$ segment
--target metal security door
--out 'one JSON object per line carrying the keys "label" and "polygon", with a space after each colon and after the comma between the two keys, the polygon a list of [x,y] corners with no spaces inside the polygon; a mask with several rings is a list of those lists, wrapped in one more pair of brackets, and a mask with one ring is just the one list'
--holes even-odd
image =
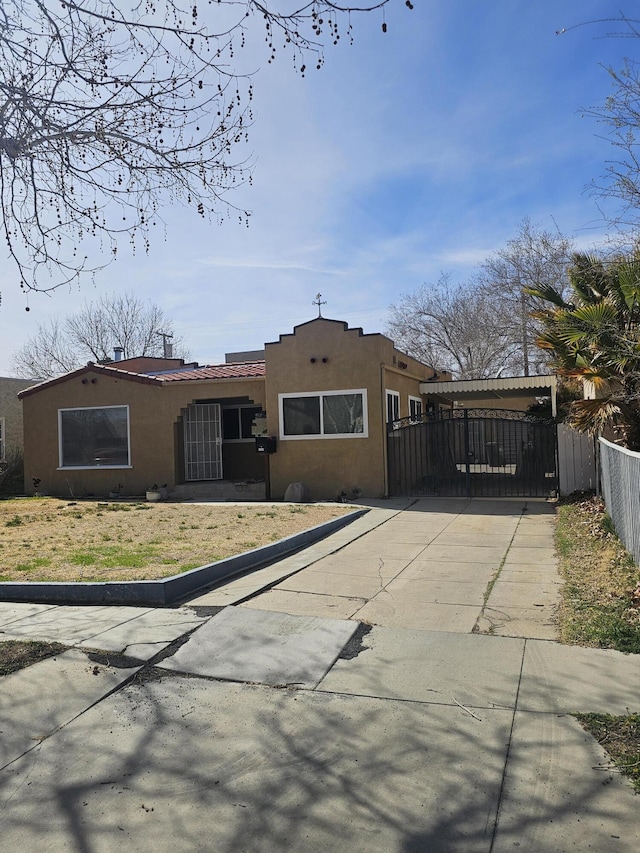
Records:
{"label": "metal security door", "polygon": [[193,404],[188,407],[184,419],[185,477],[187,481],[195,481],[219,479],[223,478],[222,461],[222,431],[221,406],[217,403],[210,404]]}
{"label": "metal security door", "polygon": [[555,424],[525,413],[502,410],[477,410],[455,409],[441,412],[437,417],[425,415],[419,423],[412,419],[396,422],[395,429],[388,432],[388,455],[389,489],[391,495],[431,495],[473,497],[546,497],[558,489]]}

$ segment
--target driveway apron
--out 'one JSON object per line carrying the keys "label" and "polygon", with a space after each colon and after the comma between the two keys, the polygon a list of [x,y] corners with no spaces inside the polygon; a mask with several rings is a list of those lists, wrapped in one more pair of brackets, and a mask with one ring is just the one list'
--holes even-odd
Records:
{"label": "driveway apron", "polygon": [[640,666],[635,657],[609,651],[559,646],[553,620],[561,586],[553,549],[554,507],[543,502],[428,500],[380,502],[364,517],[315,546],[195,598],[178,609],[110,608],[74,608],[0,604],[0,629],[5,637],[58,639],[74,649],[0,680],[0,729],[9,733],[0,771],[0,804],[5,849],[108,852],[121,845],[132,851],[319,851],[497,853],[640,849],[640,820],[632,787],[611,771],[604,752],[570,715],[573,711],[636,710]]}

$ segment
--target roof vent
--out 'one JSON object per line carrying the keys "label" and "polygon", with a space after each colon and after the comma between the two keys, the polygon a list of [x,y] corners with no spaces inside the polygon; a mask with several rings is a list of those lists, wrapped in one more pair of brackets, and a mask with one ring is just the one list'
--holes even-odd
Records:
{"label": "roof vent", "polygon": [[124,352],[124,348],[119,346],[115,346],[117,347],[114,347],[114,356],[113,360],[114,362],[118,362],[122,360],[123,358]]}

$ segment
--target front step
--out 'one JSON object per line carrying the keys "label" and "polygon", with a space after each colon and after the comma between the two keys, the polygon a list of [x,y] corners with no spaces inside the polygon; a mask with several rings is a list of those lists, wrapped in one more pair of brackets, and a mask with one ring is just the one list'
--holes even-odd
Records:
{"label": "front step", "polygon": [[242,480],[235,481],[223,480],[214,480],[216,481],[195,482],[176,485],[175,490],[171,495],[172,499],[183,501],[195,500],[214,501],[266,501],[266,486],[264,481]]}

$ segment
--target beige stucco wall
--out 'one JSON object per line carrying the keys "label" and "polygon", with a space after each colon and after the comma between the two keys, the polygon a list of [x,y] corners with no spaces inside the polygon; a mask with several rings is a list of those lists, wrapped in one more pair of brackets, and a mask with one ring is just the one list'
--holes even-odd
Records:
{"label": "beige stucco wall", "polygon": [[0,419],[4,428],[3,440],[5,453],[9,453],[13,450],[23,450],[23,422],[22,403],[17,396],[18,392],[35,384],[39,380],[34,380],[0,377]]}
{"label": "beige stucco wall", "polygon": [[[266,404],[268,433],[278,438],[277,452],[270,457],[271,497],[281,500],[289,483],[302,481],[307,485],[312,500],[335,499],[343,490],[350,497],[354,489],[359,489],[363,496],[380,497],[386,494],[386,389],[400,391],[401,417],[409,416],[408,395],[420,397],[419,383],[432,375],[433,370],[396,351],[391,340],[380,334],[365,335],[358,329],[348,329],[344,323],[326,319],[317,319],[297,327],[292,334],[280,336],[280,341],[266,344]],[[346,390],[367,389],[368,436],[341,438],[280,438],[279,394]]]}
{"label": "beige stucco wall", "polygon": [[[181,410],[196,400],[214,400],[247,397],[258,406],[264,406],[264,383],[262,379],[201,381],[168,384],[162,387],[109,376],[91,369],[84,373],[53,384],[23,398],[25,455],[25,491],[34,492],[32,478],[40,478],[39,490],[48,494],[65,496],[86,494],[105,495],[120,483],[123,487],[123,494],[142,494],[150,485],[167,483],[170,489],[174,487],[180,474],[181,464],[178,439]],[[131,468],[87,469],[59,469],[58,409],[111,405],[129,405]],[[255,452],[253,445],[243,445],[252,456]]]}

